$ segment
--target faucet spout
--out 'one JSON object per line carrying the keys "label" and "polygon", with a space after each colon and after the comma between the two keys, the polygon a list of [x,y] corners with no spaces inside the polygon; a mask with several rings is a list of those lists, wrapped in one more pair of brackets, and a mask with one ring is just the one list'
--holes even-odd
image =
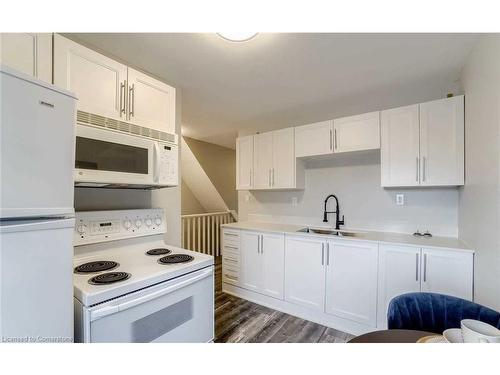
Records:
{"label": "faucet spout", "polygon": [[[340,220],[339,206],[339,202],[337,197],[333,194],[329,194],[331,195],[327,196],[324,202],[324,213],[323,222],[328,222],[328,214],[331,213],[336,213],[335,229],[338,230],[340,229],[340,225],[344,225],[344,216],[342,216],[342,220]],[[330,198],[334,198],[336,202],[336,207],[335,211],[327,211],[327,205],[328,201]]]}

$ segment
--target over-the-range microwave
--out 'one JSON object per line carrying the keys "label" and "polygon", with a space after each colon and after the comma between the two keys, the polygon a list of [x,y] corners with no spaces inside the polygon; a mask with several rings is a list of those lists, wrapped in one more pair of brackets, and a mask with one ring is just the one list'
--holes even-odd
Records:
{"label": "over-the-range microwave", "polygon": [[84,187],[130,188],[147,189],[153,189],[178,185],[178,150],[176,144],[155,139],[145,136],[127,133],[107,128],[101,128],[89,125],[76,124],[76,132],[75,174],[74,172],[75,186]]}

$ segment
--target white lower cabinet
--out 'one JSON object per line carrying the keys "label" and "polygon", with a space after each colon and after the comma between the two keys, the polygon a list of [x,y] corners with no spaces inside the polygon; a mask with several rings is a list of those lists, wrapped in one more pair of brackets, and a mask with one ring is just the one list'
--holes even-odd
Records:
{"label": "white lower cabinet", "polygon": [[378,312],[377,323],[378,327],[386,327],[387,323],[387,308],[391,299],[398,295],[411,292],[420,292],[420,249],[413,247],[396,246],[388,245],[380,245],[379,250],[379,266],[378,289]]}
{"label": "white lower cabinet", "polygon": [[472,300],[473,296],[473,253],[459,252],[451,250],[432,249],[422,248],[422,279],[421,291],[438,293],[450,295],[465,299]]}
{"label": "white lower cabinet", "polygon": [[326,268],[326,289],[325,312],[340,317],[355,321],[359,323],[374,327],[376,326],[377,299],[377,271],[378,247],[377,243],[349,241],[327,241]]}
{"label": "white lower cabinet", "polygon": [[285,300],[312,309],[322,311],[324,310],[325,286],[325,241],[320,239],[301,237],[287,237],[285,241]]}
{"label": "white lower cabinet", "polygon": [[416,246],[393,245],[371,241],[245,230],[223,229],[223,285],[231,293],[291,314],[355,334],[387,327],[387,307],[393,298],[404,293],[425,291],[445,294],[473,300],[473,251],[436,248],[423,248]]}
{"label": "white lower cabinet", "polygon": [[473,300],[473,253],[453,250],[404,246],[380,245],[379,254],[378,299],[378,310],[377,327],[382,328],[387,328],[387,309],[390,302],[393,298],[404,293],[417,292],[429,292],[450,295],[469,300]]}
{"label": "white lower cabinet", "polygon": [[283,300],[284,266],[284,234],[271,234],[245,231],[241,233],[241,247],[242,279],[241,286],[246,289],[250,290]]}

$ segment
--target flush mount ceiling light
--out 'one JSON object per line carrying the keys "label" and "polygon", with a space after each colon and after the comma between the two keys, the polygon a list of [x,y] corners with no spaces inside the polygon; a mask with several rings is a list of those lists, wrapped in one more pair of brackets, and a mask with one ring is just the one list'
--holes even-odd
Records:
{"label": "flush mount ceiling light", "polygon": [[258,33],[254,32],[221,32],[217,33],[217,35],[226,40],[233,42],[240,42],[247,41],[255,37]]}

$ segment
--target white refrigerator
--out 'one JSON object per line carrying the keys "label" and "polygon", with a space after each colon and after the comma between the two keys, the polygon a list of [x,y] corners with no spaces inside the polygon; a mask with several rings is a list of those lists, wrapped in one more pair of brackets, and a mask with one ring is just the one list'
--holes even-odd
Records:
{"label": "white refrigerator", "polygon": [[74,164],[76,97],[71,93],[0,65],[0,338],[1,342],[69,342],[73,340],[73,296],[72,271],[74,214],[73,201],[73,172]]}

